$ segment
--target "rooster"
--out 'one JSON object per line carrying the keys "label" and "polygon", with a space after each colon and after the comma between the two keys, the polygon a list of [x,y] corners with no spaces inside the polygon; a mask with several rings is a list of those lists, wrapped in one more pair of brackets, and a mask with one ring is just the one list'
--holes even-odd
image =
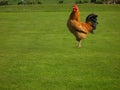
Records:
{"label": "rooster", "polygon": [[74,36],[75,36],[77,41],[78,41],[78,47],[81,47],[81,40],[85,38],[86,38],[89,33],[95,33],[92,31],[96,29],[96,25],[98,24],[97,19],[98,15],[93,14],[89,14],[86,18],[86,22],[81,22],[80,17],[80,13],[79,9],[77,5],[75,5],[74,4],[73,9],[71,13],[67,22],[67,26],[70,31],[71,32],[72,32]]}

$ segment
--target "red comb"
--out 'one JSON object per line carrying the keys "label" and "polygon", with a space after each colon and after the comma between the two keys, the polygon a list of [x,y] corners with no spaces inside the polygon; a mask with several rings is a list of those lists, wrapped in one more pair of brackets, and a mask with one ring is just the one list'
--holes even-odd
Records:
{"label": "red comb", "polygon": [[72,6],[78,8],[78,6],[76,5],[74,5]]}

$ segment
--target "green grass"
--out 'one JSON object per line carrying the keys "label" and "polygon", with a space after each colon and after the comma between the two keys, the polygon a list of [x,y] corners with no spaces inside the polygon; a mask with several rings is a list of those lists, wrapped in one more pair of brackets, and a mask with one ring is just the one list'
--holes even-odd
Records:
{"label": "green grass", "polygon": [[96,30],[94,35],[89,34],[87,38],[82,41],[83,48],[77,48],[77,43],[73,35],[69,31],[66,26],[66,22],[70,13],[72,5],[65,5],[59,5],[61,6],[55,5],[44,5],[40,6],[36,5],[28,6],[6,6],[0,7],[0,90],[120,90],[119,84],[120,82],[120,40],[119,36],[120,34],[119,28],[120,30],[119,20],[120,22],[120,11],[119,13],[120,5],[88,5],[86,8],[86,5],[79,5],[81,12],[81,18],[83,22],[87,15],[92,12],[98,14],[98,21],[99,23]]}

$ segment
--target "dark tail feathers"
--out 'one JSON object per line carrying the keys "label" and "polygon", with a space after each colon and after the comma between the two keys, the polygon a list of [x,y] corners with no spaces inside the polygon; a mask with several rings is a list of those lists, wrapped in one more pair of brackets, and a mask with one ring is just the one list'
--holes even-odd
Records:
{"label": "dark tail feathers", "polygon": [[93,27],[91,31],[89,32],[94,33],[93,30],[97,29],[96,28],[97,23],[98,25],[97,19],[98,15],[93,14],[89,14],[86,18],[86,22],[91,22],[93,24],[91,26]]}

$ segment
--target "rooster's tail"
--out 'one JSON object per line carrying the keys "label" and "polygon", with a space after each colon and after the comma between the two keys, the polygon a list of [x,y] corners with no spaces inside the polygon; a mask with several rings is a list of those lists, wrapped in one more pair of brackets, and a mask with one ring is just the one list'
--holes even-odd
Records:
{"label": "rooster's tail", "polygon": [[89,14],[86,18],[86,22],[91,22],[92,30],[89,32],[94,33],[93,30],[97,29],[96,28],[97,23],[98,25],[97,19],[98,15],[93,14]]}

